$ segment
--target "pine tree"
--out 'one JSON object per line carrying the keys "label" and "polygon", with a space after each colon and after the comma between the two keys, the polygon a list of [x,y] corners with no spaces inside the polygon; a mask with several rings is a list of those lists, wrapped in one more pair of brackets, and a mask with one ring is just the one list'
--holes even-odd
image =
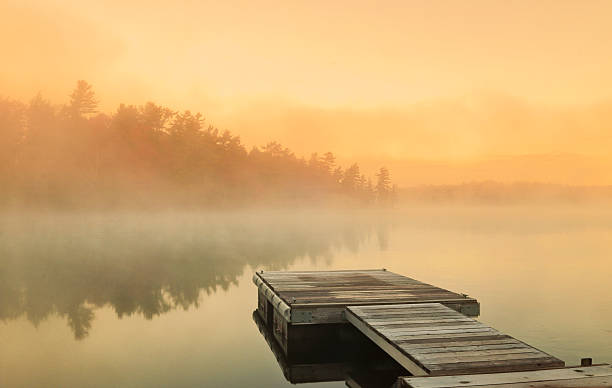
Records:
{"label": "pine tree", "polygon": [[328,152],[324,154],[322,161],[324,168],[326,171],[326,173],[331,173],[334,169],[336,163],[336,159],[332,152]]}
{"label": "pine tree", "polygon": [[342,183],[343,188],[347,193],[351,193],[357,190],[359,184],[360,174],[360,170],[358,164],[353,164],[345,171],[343,176]]}
{"label": "pine tree", "polygon": [[376,175],[377,179],[376,189],[377,197],[379,202],[386,202],[389,198],[390,193],[391,189],[391,183],[389,170],[385,167],[381,167],[379,171]]}
{"label": "pine tree", "polygon": [[73,118],[79,118],[96,113],[97,113],[98,101],[93,90],[92,85],[83,80],[79,80],[75,89],[70,96],[69,111]]}

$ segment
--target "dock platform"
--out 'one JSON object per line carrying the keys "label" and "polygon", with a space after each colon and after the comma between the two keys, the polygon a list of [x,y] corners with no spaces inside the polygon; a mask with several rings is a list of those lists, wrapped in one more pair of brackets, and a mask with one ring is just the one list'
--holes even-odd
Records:
{"label": "dock platform", "polygon": [[275,271],[257,272],[252,279],[259,289],[260,305],[265,320],[267,314],[264,301],[268,301],[288,322],[295,324],[345,323],[343,315],[344,307],[352,305],[376,305],[387,304],[440,302],[468,316],[479,316],[479,305],[476,299],[415,280],[383,269],[379,270],[310,271],[293,271],[279,272]]}
{"label": "dock platform", "polygon": [[463,315],[439,303],[426,304],[406,304],[375,306],[348,306],[346,313],[347,320],[391,356],[414,376],[454,375],[475,373],[521,371],[563,367],[565,362],[484,324]]}
{"label": "dock platform", "polygon": [[341,324],[347,324],[344,313],[346,306],[365,305],[378,305],[402,303],[419,303],[438,302],[469,316],[479,316],[480,306],[476,299],[437,287],[383,269],[377,270],[305,271],[259,271],[253,277],[253,282],[258,286],[258,312],[266,324],[273,329],[274,335],[287,355],[291,351],[307,351],[310,340],[343,337]]}

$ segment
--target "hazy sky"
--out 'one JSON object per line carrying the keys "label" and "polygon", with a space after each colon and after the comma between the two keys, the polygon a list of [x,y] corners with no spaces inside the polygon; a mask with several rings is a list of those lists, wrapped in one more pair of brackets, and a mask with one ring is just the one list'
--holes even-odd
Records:
{"label": "hazy sky", "polygon": [[179,109],[201,110],[212,123],[240,134],[249,146],[272,139],[281,141],[301,154],[332,149],[345,159],[366,160],[419,160],[461,163],[504,155],[573,154],[606,159],[612,143],[612,26],[612,1],[581,0],[387,1],[135,1],[1,0],[0,5],[0,46],[3,54],[0,75],[0,94],[26,100],[39,91],[56,102],[64,101],[78,78],[93,83],[105,110],[112,111],[119,102],[141,104],[150,100]]}

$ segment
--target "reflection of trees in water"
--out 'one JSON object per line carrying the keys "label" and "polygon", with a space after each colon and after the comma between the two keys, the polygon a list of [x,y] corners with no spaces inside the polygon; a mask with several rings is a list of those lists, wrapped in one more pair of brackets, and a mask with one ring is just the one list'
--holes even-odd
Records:
{"label": "reflection of trees in water", "polygon": [[86,337],[94,319],[94,309],[110,305],[119,317],[139,314],[149,319],[177,308],[197,307],[201,292],[208,294],[236,285],[246,266],[284,269],[300,257],[308,257],[312,260],[331,260],[333,249],[344,247],[354,252],[371,233],[371,224],[363,217],[330,217],[314,216],[289,218],[283,216],[251,217],[247,215],[205,218],[193,216],[140,216],[32,217],[28,220],[5,219],[0,226],[0,321],[24,316],[36,326],[53,313],[65,318],[77,339]]}

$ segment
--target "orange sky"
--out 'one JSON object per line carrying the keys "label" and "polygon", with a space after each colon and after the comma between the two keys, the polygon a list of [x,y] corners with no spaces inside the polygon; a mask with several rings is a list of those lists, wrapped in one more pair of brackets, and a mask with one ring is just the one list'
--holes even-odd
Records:
{"label": "orange sky", "polygon": [[[608,153],[612,146],[612,59],[611,1],[582,0],[384,1],[133,1],[5,0],[0,3],[0,45],[3,54],[0,75],[0,94],[26,100],[38,92],[57,102],[65,101],[77,78],[93,83],[105,110],[110,111],[120,102],[140,104],[150,100],[176,108],[202,111],[210,122],[241,135],[248,145],[260,144],[270,139],[279,140],[301,154],[332,149],[343,159],[361,161],[367,170],[382,162],[407,170],[397,173],[405,184],[485,179],[520,180],[526,172],[541,171],[532,179],[565,183],[610,183]],[[541,170],[524,163],[496,168],[484,161],[544,154]],[[429,174],[408,174],[411,164],[462,165],[460,171],[439,169]],[[550,155],[569,155],[561,165],[550,164]],[[576,165],[587,166],[588,175],[575,169]],[[483,173],[478,163],[487,165],[491,172]]]}

